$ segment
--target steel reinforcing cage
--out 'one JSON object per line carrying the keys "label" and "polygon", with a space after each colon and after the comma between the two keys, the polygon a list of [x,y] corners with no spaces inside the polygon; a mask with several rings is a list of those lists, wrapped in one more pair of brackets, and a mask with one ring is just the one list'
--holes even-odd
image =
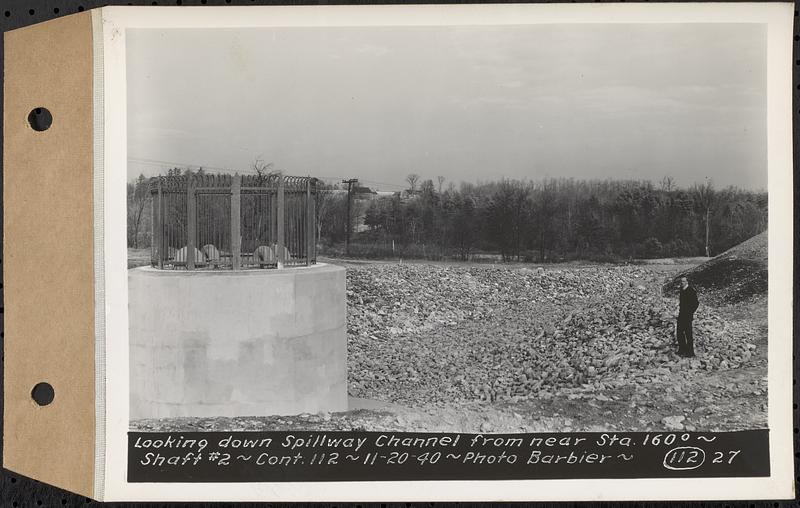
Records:
{"label": "steel reinforcing cage", "polygon": [[150,191],[152,195],[152,230],[151,265],[161,269],[228,269],[277,268],[312,265],[316,262],[316,228],[315,199],[317,191],[317,180],[313,178],[276,175],[205,175],[192,174],[180,176],[162,176],[151,178]]}

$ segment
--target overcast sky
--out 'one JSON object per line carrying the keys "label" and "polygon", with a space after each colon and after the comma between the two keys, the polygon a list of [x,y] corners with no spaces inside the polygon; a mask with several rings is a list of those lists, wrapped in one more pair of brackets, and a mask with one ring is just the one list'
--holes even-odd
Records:
{"label": "overcast sky", "polygon": [[404,177],[411,172],[435,180],[440,174],[449,182],[495,180],[503,177],[532,180],[547,177],[646,179],[656,181],[669,174],[682,187],[710,176],[718,188],[731,185],[754,189],[766,189],[766,28],[756,24],[595,25],[474,27],[295,28],[127,30],[128,136],[129,176],[154,175],[175,164],[247,171],[258,158],[289,174],[336,178],[355,177],[384,191],[405,187]]}

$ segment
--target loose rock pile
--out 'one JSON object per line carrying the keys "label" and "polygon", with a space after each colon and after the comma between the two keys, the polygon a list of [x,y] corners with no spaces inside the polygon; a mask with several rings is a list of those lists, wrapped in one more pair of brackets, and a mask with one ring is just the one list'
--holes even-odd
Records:
{"label": "loose rock pile", "polygon": [[551,269],[523,269],[412,264],[374,264],[347,268],[349,389],[352,396],[400,402],[408,405],[473,400],[501,400],[531,397],[548,398],[566,393],[595,392],[607,388],[658,381],[680,371],[733,369],[748,363],[755,353],[754,331],[746,325],[724,321],[713,308],[701,303],[695,321],[697,359],[683,360],[674,354],[674,328],[677,300],[660,296],[665,274],[645,267],[634,266]]}
{"label": "loose rock pile", "polygon": [[765,231],[697,266],[678,274],[663,286],[664,294],[676,295],[679,288],[679,279],[683,276],[688,277],[694,287],[708,293],[712,301],[727,304],[751,301],[766,297],[768,286],[768,232]]}

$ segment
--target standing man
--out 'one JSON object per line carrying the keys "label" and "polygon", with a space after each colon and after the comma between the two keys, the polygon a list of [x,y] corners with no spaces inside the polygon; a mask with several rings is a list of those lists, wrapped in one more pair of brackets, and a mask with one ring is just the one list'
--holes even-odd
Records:
{"label": "standing man", "polygon": [[677,331],[678,355],[686,357],[694,357],[692,323],[694,313],[699,305],[696,290],[690,286],[687,277],[681,277],[680,282],[679,307],[679,313],[677,321]]}

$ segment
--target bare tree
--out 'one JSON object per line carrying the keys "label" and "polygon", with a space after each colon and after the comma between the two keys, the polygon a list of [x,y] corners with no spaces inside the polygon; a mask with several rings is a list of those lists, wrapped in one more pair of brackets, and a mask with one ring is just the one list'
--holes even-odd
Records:
{"label": "bare tree", "polygon": [[487,204],[487,220],[492,239],[499,248],[503,260],[508,261],[515,257],[520,260],[522,247],[525,240],[526,226],[529,222],[532,215],[531,188],[523,182],[515,180],[503,180],[496,187]]}
{"label": "bare tree", "polygon": [[[271,178],[281,174],[281,171],[275,169],[274,164],[271,162],[267,163],[259,158],[256,158],[251,165],[251,169],[256,173],[257,181],[257,186],[265,183]],[[255,215],[256,218],[255,231],[260,232],[265,231],[269,228],[265,222],[265,213],[261,209],[264,205],[261,200],[257,200],[253,203],[256,208]]]}
{"label": "bare tree", "polygon": [[716,194],[714,189],[712,179],[706,178],[705,184],[694,184],[691,190],[692,195],[696,205],[705,216],[705,256],[710,257],[709,237],[710,235],[710,212],[715,203]]}
{"label": "bare tree", "polygon": [[417,181],[418,183],[420,177],[418,174],[412,173],[412,174],[407,175],[406,180],[409,184],[411,193],[413,193],[416,191]]}
{"label": "bare tree", "polygon": [[443,176],[437,176],[438,186],[438,193],[441,194],[442,192],[442,187],[445,180],[445,177]]}
{"label": "bare tree", "polygon": [[674,179],[670,176],[665,176],[661,179],[660,184],[661,190],[662,190],[666,192],[671,192],[675,187],[674,183]]}
{"label": "bare tree", "polygon": [[315,208],[317,235],[317,242],[320,242],[323,229],[328,223],[334,211],[334,207],[337,197],[332,187],[321,183],[319,183],[315,195]]}
{"label": "bare tree", "polygon": [[143,174],[140,174],[136,181],[128,184],[128,215],[130,222],[129,227],[130,235],[129,244],[135,248],[139,248],[139,231],[141,224],[143,213],[149,197],[148,184]]}
{"label": "bare tree", "polygon": [[544,262],[546,256],[547,250],[550,246],[550,241],[556,232],[555,218],[558,211],[557,194],[558,190],[556,181],[552,180],[544,180],[538,187],[535,197],[536,197],[535,213],[539,236],[539,246],[540,262]]}
{"label": "bare tree", "polygon": [[280,175],[282,171],[275,169],[273,162],[266,163],[261,159],[256,159],[251,165],[251,169],[256,173],[259,183],[263,183],[268,179],[273,176]]}

